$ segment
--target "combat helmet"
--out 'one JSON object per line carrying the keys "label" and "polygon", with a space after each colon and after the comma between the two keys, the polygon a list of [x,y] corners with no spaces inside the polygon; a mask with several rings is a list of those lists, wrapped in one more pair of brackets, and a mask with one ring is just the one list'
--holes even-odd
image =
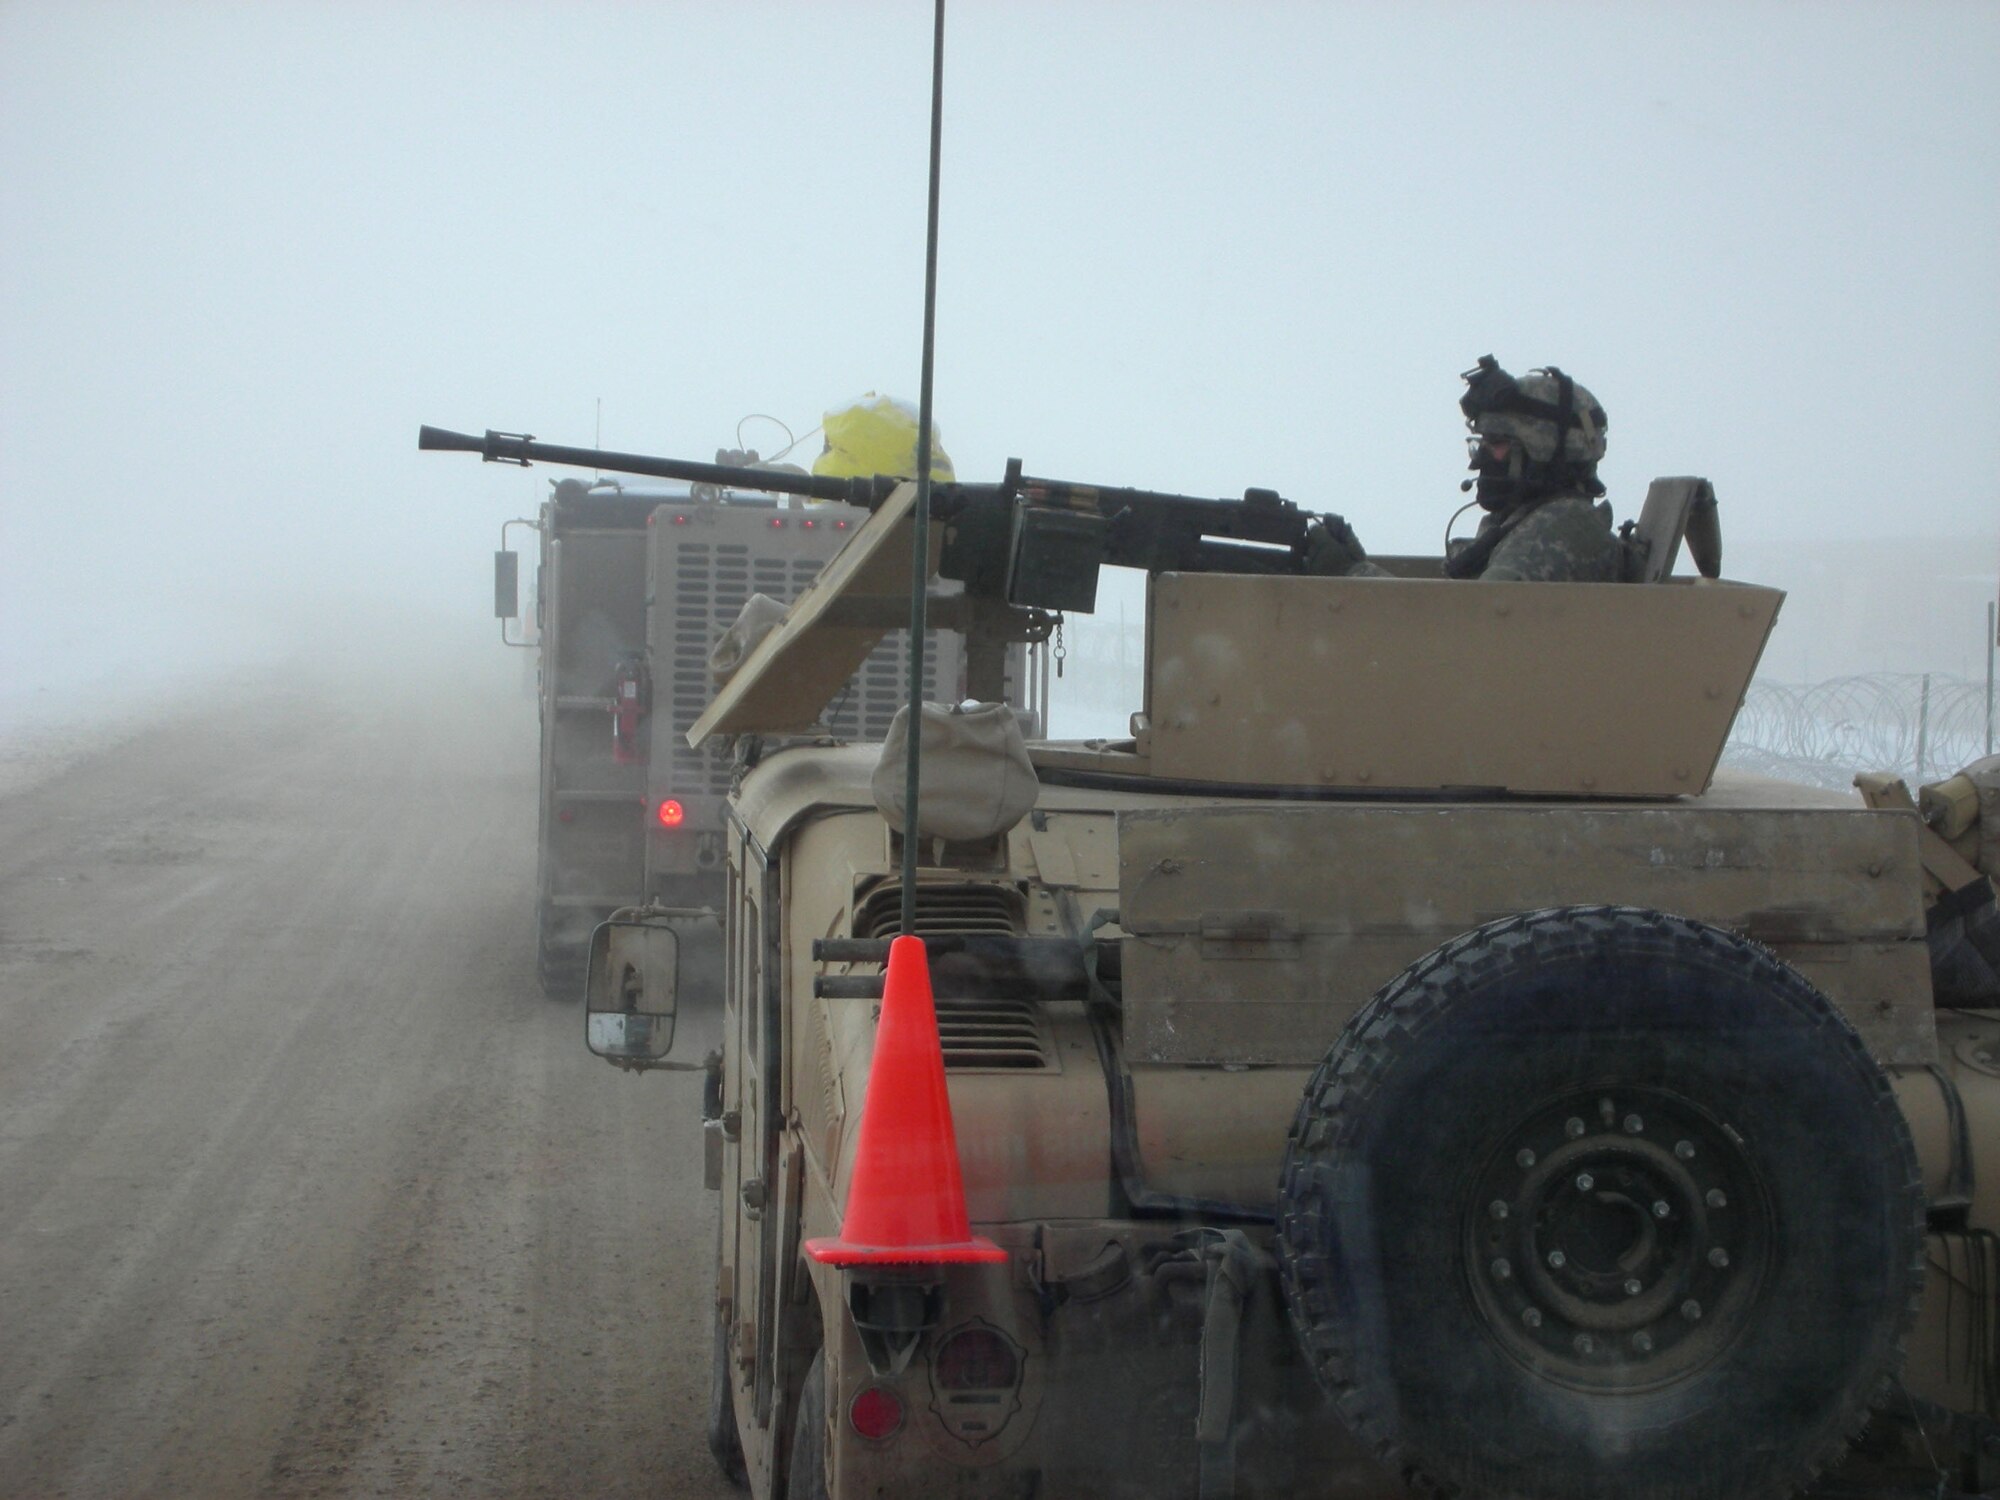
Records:
{"label": "combat helmet", "polygon": [[[1607,419],[1604,410],[1589,391],[1555,366],[1535,369],[1516,380],[1488,354],[1462,376],[1468,387],[1459,404],[1473,434],[1471,467],[1478,471],[1479,501],[1489,509],[1565,491],[1597,497],[1605,491],[1596,478],[1596,463],[1605,455]],[[1504,460],[1491,449],[1495,439],[1508,439]]]}

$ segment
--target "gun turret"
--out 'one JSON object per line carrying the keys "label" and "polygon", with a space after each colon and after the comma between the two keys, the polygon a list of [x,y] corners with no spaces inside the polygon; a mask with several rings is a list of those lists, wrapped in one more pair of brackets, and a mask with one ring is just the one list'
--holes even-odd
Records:
{"label": "gun turret", "polygon": [[[1306,512],[1269,489],[1247,489],[1240,500],[1203,498],[1024,476],[1019,460],[1011,460],[999,485],[951,483],[932,486],[931,514],[946,524],[939,575],[964,583],[967,595],[1027,610],[1091,612],[1099,567],[1106,564],[1157,572],[1298,573],[1326,570],[1320,554],[1330,550],[1357,561],[1365,555],[1342,518]],[[482,438],[424,425],[419,433],[419,449],[476,452],[486,461],[526,465],[538,461],[851,504],[874,511],[904,481],[892,476],[842,477],[811,475],[539,443],[530,435],[486,431]]]}

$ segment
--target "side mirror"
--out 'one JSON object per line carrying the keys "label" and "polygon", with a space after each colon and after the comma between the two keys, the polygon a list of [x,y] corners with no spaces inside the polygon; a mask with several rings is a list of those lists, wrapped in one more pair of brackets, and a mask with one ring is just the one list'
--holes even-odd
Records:
{"label": "side mirror", "polygon": [[720,921],[712,911],[645,908],[620,911],[599,925],[592,935],[586,972],[586,1042],[591,1052],[621,1066],[636,1068],[697,1066],[664,1062],[672,1048],[680,998],[718,993],[721,981]]}

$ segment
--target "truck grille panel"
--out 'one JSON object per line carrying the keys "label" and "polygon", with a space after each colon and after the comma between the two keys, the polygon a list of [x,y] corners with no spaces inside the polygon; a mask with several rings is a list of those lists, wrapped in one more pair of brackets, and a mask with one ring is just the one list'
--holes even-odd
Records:
{"label": "truck grille panel", "polygon": [[[672,790],[679,795],[727,793],[733,772],[732,758],[719,747],[687,748],[683,734],[713,697],[706,661],[712,645],[735,619],[752,593],[763,593],[789,604],[807,587],[851,533],[824,526],[809,531],[795,524],[774,528],[769,508],[722,509],[685,528],[656,527],[651,640],[655,678],[654,759],[665,766]],[[903,698],[907,664],[906,633],[890,632],[845,691],[828,706],[822,718],[837,737],[853,740],[882,739]],[[960,648],[956,635],[927,632],[923,697],[940,701],[940,683],[957,684]]]}

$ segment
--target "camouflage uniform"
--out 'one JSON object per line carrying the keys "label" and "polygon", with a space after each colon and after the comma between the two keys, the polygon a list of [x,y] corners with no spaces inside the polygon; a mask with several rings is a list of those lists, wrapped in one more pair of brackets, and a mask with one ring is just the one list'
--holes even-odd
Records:
{"label": "camouflage uniform", "polygon": [[[1578,495],[1551,498],[1532,506],[1497,545],[1479,578],[1490,581],[1538,581],[1615,582],[1621,578],[1622,556],[1613,530],[1609,506]],[[1483,520],[1481,532],[1506,523],[1509,515],[1494,515]]]}

